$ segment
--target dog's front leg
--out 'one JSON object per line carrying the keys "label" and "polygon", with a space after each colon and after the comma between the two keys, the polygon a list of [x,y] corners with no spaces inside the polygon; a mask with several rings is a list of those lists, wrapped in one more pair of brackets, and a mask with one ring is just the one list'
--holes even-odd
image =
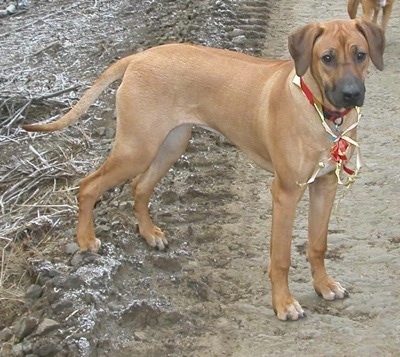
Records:
{"label": "dog's front leg", "polygon": [[270,255],[269,274],[272,286],[272,298],[273,308],[279,320],[296,320],[304,316],[304,312],[299,303],[293,297],[290,292],[288,284],[288,275],[291,262],[290,256],[291,252],[291,244],[293,227],[296,211],[296,207],[305,189],[295,185],[286,186],[277,176],[274,179],[271,190],[273,198],[273,208],[272,231],[270,249]]}
{"label": "dog's front leg", "polygon": [[332,173],[316,179],[316,181],[309,186],[310,199],[309,208],[309,232],[308,259],[310,263],[314,287],[317,293],[327,300],[341,299],[348,296],[348,292],[338,283],[329,278],[326,272],[324,260],[327,248],[327,237],[329,221],[334,201],[338,183],[336,175]]}

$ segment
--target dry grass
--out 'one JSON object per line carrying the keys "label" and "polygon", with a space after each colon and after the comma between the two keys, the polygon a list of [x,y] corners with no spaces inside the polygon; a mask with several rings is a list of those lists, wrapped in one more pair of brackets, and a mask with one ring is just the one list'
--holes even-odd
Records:
{"label": "dry grass", "polygon": [[[130,16],[122,16],[138,9],[138,4],[129,2],[88,1],[80,0],[76,1],[58,0],[53,4],[40,1],[31,2],[28,10],[23,15],[6,18],[0,38],[1,47],[7,49],[0,58],[0,283],[0,328],[7,325],[22,306],[27,285],[35,281],[35,276],[31,276],[32,262],[41,259],[53,260],[58,253],[65,238],[65,229],[75,228],[77,207],[76,199],[77,181],[101,161],[101,150],[106,151],[106,146],[101,141],[95,151],[90,149],[92,141],[84,131],[91,125],[81,121],[82,125],[75,126],[65,133],[37,134],[22,132],[17,125],[26,120],[32,122],[54,119],[64,113],[81,94],[84,87],[92,83],[93,77],[119,54],[129,52],[125,45],[131,37],[131,32],[121,31],[132,24]],[[139,34],[146,23],[136,25]],[[112,20],[121,13],[121,21]]]}
{"label": "dry grass", "polygon": [[[93,167],[98,156],[87,152],[92,140],[84,131],[85,124],[73,128],[66,133],[38,134],[25,132],[18,128],[19,124],[29,118],[29,122],[51,120],[65,112],[79,95],[76,90],[83,86],[82,73],[98,62],[98,57],[85,53],[85,49],[96,49],[97,35],[91,36],[88,30],[93,24],[82,20],[87,17],[97,16],[99,10],[92,2],[78,1],[72,3],[60,0],[56,11],[45,13],[42,2],[35,2],[24,15],[9,22],[0,36],[0,40],[8,49],[7,55],[0,57],[0,257],[0,329],[10,324],[23,307],[26,288],[37,279],[32,272],[32,263],[39,260],[54,260],[60,253],[61,246],[65,240],[65,230],[75,227],[77,207],[76,197],[77,189],[77,180]],[[67,34],[74,33],[85,46],[77,46],[76,52],[69,48],[67,38],[59,33],[61,24]],[[56,75],[48,74],[50,66]],[[66,76],[63,72],[70,72],[72,76]],[[76,8],[81,10],[76,17]],[[61,16],[70,13],[74,16]]]}
{"label": "dry grass", "polygon": [[[31,268],[32,262],[43,259],[52,260],[53,253],[60,250],[61,238],[66,231],[62,228],[75,221],[77,209],[76,195],[77,189],[76,180],[92,163],[78,158],[88,145],[89,139],[79,133],[77,135],[53,134],[48,135],[20,133],[20,129],[15,129],[15,124],[6,129],[8,134],[0,136],[0,149],[3,156],[0,160],[0,248],[1,255],[0,266],[0,303],[1,328],[9,324],[20,311],[24,303],[25,292],[28,285],[36,281]],[[28,108],[22,100],[19,105],[8,106],[10,120],[5,122],[10,123],[23,108]],[[46,99],[42,99],[43,103],[37,102],[47,107]],[[5,101],[3,92],[0,96]]]}

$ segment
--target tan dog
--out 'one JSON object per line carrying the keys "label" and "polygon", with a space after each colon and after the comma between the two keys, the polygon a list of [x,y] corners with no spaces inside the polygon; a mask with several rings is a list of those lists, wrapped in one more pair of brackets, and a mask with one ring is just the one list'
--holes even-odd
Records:
{"label": "tan dog", "polygon": [[[339,140],[340,133],[346,133],[347,140],[355,140],[358,116],[354,107],[363,105],[365,91],[364,82],[370,58],[378,69],[383,70],[384,33],[378,26],[358,20],[341,20],[323,23],[312,23],[293,32],[289,38],[289,50],[294,60],[267,60],[225,50],[182,44],[164,45],[121,59],[104,72],[70,112],[53,123],[22,126],[27,131],[54,131],[64,128],[79,118],[111,82],[123,78],[116,95],[117,127],[114,148],[103,165],[81,181],[79,193],[79,212],[77,240],[82,251],[98,251],[101,242],[95,237],[93,222],[93,207],[106,190],[132,179],[134,206],[140,233],[150,246],[164,249],[168,244],[164,234],[151,220],[148,209],[149,200],[154,187],[184,152],[190,138],[193,125],[209,128],[226,136],[260,166],[274,174],[272,187],[273,213],[269,273],[272,284],[273,307],[280,320],[295,320],[304,316],[303,309],[290,293],[288,285],[288,274],[291,263],[290,255],[293,226],[297,204],[308,186],[310,195],[308,258],[311,265],[314,289],[327,300],[344,298],[348,292],[327,275],[324,263],[327,241],[328,224],[338,182],[334,169],[350,171],[346,164],[354,147],[344,145],[336,152],[333,148],[333,137],[338,133],[336,149],[348,141]],[[296,74],[302,78],[302,89],[292,82]],[[319,102],[329,120],[318,115]],[[316,100],[315,106],[308,102]]]}
{"label": "tan dog", "polygon": [[363,14],[363,19],[367,21],[371,21],[377,25],[378,16],[381,9],[382,11],[382,21],[381,26],[385,33],[386,31],[390,16],[393,8],[394,0],[348,0],[348,13],[351,19],[355,19],[357,14],[357,10],[360,2],[361,2]]}

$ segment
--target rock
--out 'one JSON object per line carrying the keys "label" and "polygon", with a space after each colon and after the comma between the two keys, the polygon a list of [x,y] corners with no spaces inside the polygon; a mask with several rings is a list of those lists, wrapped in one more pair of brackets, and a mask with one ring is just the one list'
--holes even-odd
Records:
{"label": "rock", "polygon": [[0,331],[0,342],[5,342],[10,340],[13,335],[13,333],[11,329],[7,327]]}
{"label": "rock", "polygon": [[41,339],[34,344],[33,349],[33,353],[39,356],[44,356],[42,357],[50,356],[54,356],[59,350],[58,343],[55,342],[57,341],[53,341],[48,339]]}
{"label": "rock", "polygon": [[14,327],[15,335],[18,340],[21,340],[27,336],[31,334],[38,324],[38,319],[34,317],[24,317],[17,322]]}
{"label": "rock", "polygon": [[116,129],[112,128],[109,127],[105,129],[105,137],[108,139],[113,139],[115,135],[115,130]]}
{"label": "rock", "polygon": [[28,339],[27,339],[22,342],[22,348],[24,355],[25,356],[32,353],[32,342]]}
{"label": "rock", "polygon": [[24,355],[22,343],[17,343],[19,344],[15,344],[12,348],[12,355],[15,357],[24,357],[25,353]]}
{"label": "rock", "polygon": [[75,275],[65,275],[54,278],[51,282],[50,282],[53,287],[65,290],[77,289],[78,288],[84,284],[84,281],[79,277]]}
{"label": "rock", "polygon": [[229,33],[229,34],[231,38],[237,37],[240,36],[245,36],[245,31],[241,29],[235,29],[233,30]]}
{"label": "rock", "polygon": [[73,256],[70,262],[71,265],[74,266],[80,265],[82,263],[85,253],[80,253],[82,252],[78,251]]}
{"label": "rock", "polygon": [[42,335],[50,332],[55,329],[59,327],[60,325],[57,321],[47,318],[45,318],[38,326],[36,332],[37,335]]}
{"label": "rock", "polygon": [[99,255],[95,253],[87,252],[81,252],[79,251],[75,253],[70,262],[70,263],[72,266],[76,266],[81,264],[85,264],[96,263],[99,258]]}
{"label": "rock", "polygon": [[34,268],[35,273],[38,275],[38,281],[40,285],[44,285],[47,281],[61,274],[54,266],[53,264],[47,261],[41,261],[38,265],[38,266]]}
{"label": "rock", "polygon": [[61,313],[66,311],[72,307],[73,307],[73,301],[69,299],[65,299],[67,300],[58,301],[52,304],[51,307],[54,312],[58,314],[62,314]]}
{"label": "rock", "polygon": [[133,333],[134,339],[138,341],[146,341],[147,339],[146,334],[142,331],[137,331]]}
{"label": "rock", "polygon": [[29,286],[26,292],[26,298],[28,299],[32,299],[32,300],[40,298],[43,292],[43,288],[41,286],[34,284],[33,284]]}
{"label": "rock", "polygon": [[169,205],[167,204],[172,204],[177,202],[179,198],[179,196],[176,192],[170,191],[166,191],[161,195],[161,199],[163,203]]}
{"label": "rock", "polygon": [[238,36],[237,36],[232,39],[232,43],[234,43],[236,45],[241,45],[246,42],[246,37],[242,35]]}
{"label": "rock", "polygon": [[96,128],[93,132],[93,136],[94,135],[101,137],[105,135],[105,132],[106,128],[104,127],[100,127]]}
{"label": "rock", "polygon": [[13,357],[12,350],[13,346],[12,343],[6,342],[8,343],[4,343],[2,346],[0,355],[3,357]]}
{"label": "rock", "polygon": [[76,243],[69,243],[65,245],[65,252],[68,254],[72,255],[76,253],[78,250],[79,252],[79,245]]}
{"label": "rock", "polygon": [[176,257],[166,255],[150,256],[146,259],[148,259],[154,267],[160,269],[164,271],[179,271],[183,268],[182,267],[179,261]]}

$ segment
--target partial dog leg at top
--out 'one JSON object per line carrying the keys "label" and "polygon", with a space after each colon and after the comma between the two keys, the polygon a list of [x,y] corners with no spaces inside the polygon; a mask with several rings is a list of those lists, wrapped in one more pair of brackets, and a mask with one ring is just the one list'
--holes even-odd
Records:
{"label": "partial dog leg at top", "polygon": [[283,182],[277,177],[275,177],[272,184],[271,191],[273,199],[273,206],[272,231],[270,249],[270,253],[269,274],[272,286],[272,298],[273,308],[279,320],[295,320],[304,317],[304,312],[299,303],[294,299],[289,290],[288,283],[288,276],[291,263],[291,246],[293,226],[296,212],[296,206],[304,192],[305,188],[301,188],[295,184],[289,186]]}
{"label": "partial dog leg at top", "polygon": [[157,155],[146,172],[136,177],[132,182],[131,186],[133,191],[134,201],[134,208],[139,228],[140,235],[145,239],[149,246],[164,250],[168,243],[163,232],[159,227],[155,226],[150,216],[148,207],[150,198],[155,186],[168,171],[172,165],[176,162],[185,151],[191,136],[192,129],[192,125],[182,125],[174,129],[170,132],[160,148]]}
{"label": "partial dog leg at top", "polygon": [[334,201],[338,183],[336,175],[333,173],[317,178],[315,182],[309,185],[310,200],[309,207],[309,232],[308,255],[308,259],[311,266],[311,270],[313,278],[313,284],[317,293],[327,300],[341,299],[348,296],[348,292],[338,283],[329,278],[326,272],[324,259],[327,249],[327,237],[329,221]]}
{"label": "partial dog leg at top", "polygon": [[392,12],[393,2],[389,2],[391,3],[387,3],[385,7],[383,7],[382,12],[383,12],[382,17],[382,28],[385,33],[386,33],[387,27],[389,20],[391,12]]}
{"label": "partial dog leg at top", "polygon": [[347,9],[349,16],[351,19],[355,19],[356,17],[359,4],[359,0],[348,0]]}
{"label": "partial dog leg at top", "polygon": [[376,24],[377,23],[378,11],[380,9],[376,9],[376,6],[371,6],[366,2],[362,2],[361,4],[362,6],[363,18],[365,21],[372,22]]}

